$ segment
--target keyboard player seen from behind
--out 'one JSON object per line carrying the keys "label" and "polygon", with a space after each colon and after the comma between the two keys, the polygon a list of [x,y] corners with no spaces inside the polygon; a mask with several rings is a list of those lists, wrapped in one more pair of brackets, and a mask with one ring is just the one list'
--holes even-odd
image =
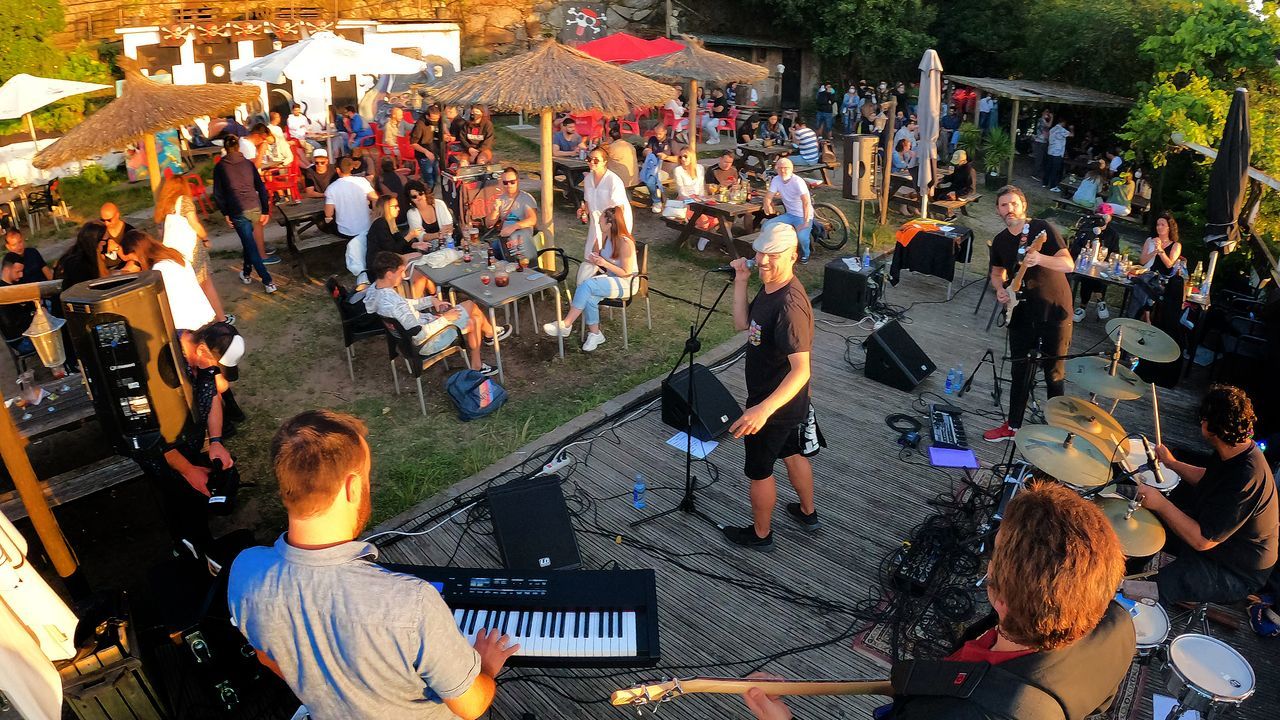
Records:
{"label": "keyboard player seen from behind", "polygon": [[307,411],[285,422],[272,441],[271,455],[281,497],[288,516],[288,530],[270,547],[252,547],[237,557],[230,570],[228,598],[232,619],[258,653],[261,662],[282,677],[308,709],[313,720],[479,718],[495,697],[495,677],[518,647],[498,633],[479,632],[473,648],[458,631],[452,614],[433,585],[415,577],[392,572],[374,563],[378,549],[356,540],[370,518],[370,453],[364,424],[351,416],[323,410]]}

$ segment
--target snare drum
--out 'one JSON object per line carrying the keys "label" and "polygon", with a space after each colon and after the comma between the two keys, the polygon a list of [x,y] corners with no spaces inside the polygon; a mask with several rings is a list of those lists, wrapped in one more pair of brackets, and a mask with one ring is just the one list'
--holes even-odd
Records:
{"label": "snare drum", "polygon": [[1138,657],[1146,657],[1155,649],[1164,644],[1168,637],[1171,627],[1169,616],[1162,606],[1149,599],[1142,599],[1137,601],[1129,611],[1136,632],[1137,652]]}
{"label": "snare drum", "polygon": [[1255,674],[1247,660],[1227,644],[1209,636],[1194,633],[1177,636],[1169,646],[1169,664],[1171,671],[1167,688],[1178,700],[1180,710],[1196,710],[1205,718],[1215,718],[1228,706],[1238,705],[1251,696],[1256,688]]}
{"label": "snare drum", "polygon": [[[1135,477],[1145,484],[1154,488],[1163,493],[1167,493],[1174,489],[1180,482],[1180,477],[1168,466],[1160,464],[1160,479],[1156,480],[1154,472],[1147,470],[1138,473]],[[1141,443],[1132,443],[1127,458],[1127,468],[1137,468],[1147,463],[1147,458]]]}

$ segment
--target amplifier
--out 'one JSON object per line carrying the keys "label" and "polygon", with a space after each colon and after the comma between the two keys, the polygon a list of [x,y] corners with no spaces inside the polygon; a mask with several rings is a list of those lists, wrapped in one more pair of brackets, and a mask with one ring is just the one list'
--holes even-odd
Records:
{"label": "amplifier", "polygon": [[506,569],[543,570],[576,569],[581,566],[581,557],[558,474],[511,481],[502,485],[491,487],[485,492],[494,533]]}
{"label": "amplifier", "polygon": [[491,180],[497,180],[501,178],[504,167],[500,164],[490,164],[486,165],[467,165],[442,172],[442,178],[448,182],[455,183],[462,181]]}
{"label": "amplifier", "polygon": [[868,314],[868,309],[875,305],[878,300],[881,287],[875,268],[863,268],[856,272],[849,269],[841,258],[828,262],[824,269],[824,280],[821,304],[823,311],[849,319],[860,320]]}

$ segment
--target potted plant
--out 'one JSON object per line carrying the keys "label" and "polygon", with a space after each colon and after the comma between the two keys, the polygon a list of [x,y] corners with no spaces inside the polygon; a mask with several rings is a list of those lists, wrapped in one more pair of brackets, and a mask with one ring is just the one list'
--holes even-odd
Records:
{"label": "potted plant", "polygon": [[982,156],[984,169],[986,170],[985,185],[988,190],[994,190],[1006,184],[1009,179],[1004,173],[1014,152],[1013,140],[1007,132],[1001,128],[992,128],[988,134],[982,146]]}
{"label": "potted plant", "polygon": [[982,131],[976,123],[968,122],[963,122],[959,129],[959,136],[957,147],[966,151],[969,158],[976,160],[978,156],[982,140]]}

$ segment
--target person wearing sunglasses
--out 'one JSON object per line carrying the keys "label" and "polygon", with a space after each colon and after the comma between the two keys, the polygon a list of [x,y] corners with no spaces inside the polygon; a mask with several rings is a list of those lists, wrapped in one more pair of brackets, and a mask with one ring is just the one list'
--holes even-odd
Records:
{"label": "person wearing sunglasses", "polygon": [[113,202],[107,202],[100,207],[100,220],[105,227],[105,232],[103,238],[103,253],[106,270],[110,273],[120,272],[125,262],[119,258],[119,241],[125,234],[136,229],[131,224],[123,220],[118,208]]}
{"label": "person wearing sunglasses", "polygon": [[[584,199],[578,210],[579,219],[587,224],[587,235],[582,257],[586,258],[594,253],[598,254],[606,239],[600,228],[602,214],[616,207],[621,207],[624,218],[624,227],[629,228],[633,227],[632,211],[626,186],[618,175],[607,168],[607,152],[600,146],[590,152],[587,159],[589,170],[583,181]],[[577,285],[601,272],[596,265],[584,262],[578,267]]]}
{"label": "person wearing sunglasses", "polygon": [[327,150],[317,149],[313,155],[313,163],[311,167],[305,168],[302,172],[304,180],[304,196],[310,198],[323,198],[327,189],[338,177],[337,170],[330,161]]}
{"label": "person wearing sunglasses", "polygon": [[696,160],[695,156],[686,148],[681,151],[678,157],[679,163],[675,170],[673,175],[678,197],[683,200],[688,200],[700,198],[706,195],[705,184],[705,170]]}
{"label": "person wearing sunglasses", "polygon": [[493,242],[494,253],[503,259],[515,262],[523,255],[533,265],[537,260],[537,248],[532,241],[538,220],[537,216],[538,208],[536,201],[529,193],[520,190],[518,171],[513,167],[505,167],[501,180],[501,193],[495,203],[488,221],[489,226],[499,228],[498,237]]}

